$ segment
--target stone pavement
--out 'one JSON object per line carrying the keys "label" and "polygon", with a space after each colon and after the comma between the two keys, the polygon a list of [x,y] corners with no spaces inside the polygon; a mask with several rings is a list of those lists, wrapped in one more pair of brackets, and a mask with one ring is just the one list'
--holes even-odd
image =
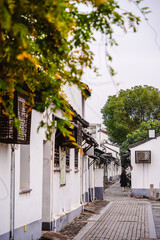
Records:
{"label": "stone pavement", "polygon": [[159,202],[153,201],[151,201],[152,209],[153,217],[155,225],[156,232],[157,238],[159,238],[160,240],[160,202],[158,201]]}
{"label": "stone pavement", "polygon": [[74,220],[68,225],[61,230],[60,233],[66,236],[68,240],[74,239],[74,236],[76,236],[82,228],[90,222],[90,220],[89,219],[101,212],[101,208],[102,209],[108,204],[110,203],[105,200],[97,200],[93,202],[88,203],[90,204],[89,205],[84,207],[84,212],[83,212]]}
{"label": "stone pavement", "polygon": [[[124,193],[120,187],[118,182],[105,191],[104,196],[105,200],[110,202],[101,212],[101,213],[93,217],[89,218],[88,224],[84,227],[74,239],[77,240],[95,240],[93,239],[99,240],[104,239],[111,240],[129,240],[131,239],[138,240],[141,238],[147,239],[148,238],[157,238],[156,233],[154,221],[152,211],[153,206],[160,207],[159,202],[153,202],[146,199],[138,199],[130,197],[130,191],[128,188]],[[159,225],[157,229],[160,227]]]}
{"label": "stone pavement", "polygon": [[52,238],[42,238],[56,240],[65,239],[69,240],[73,239],[78,240],[101,240],[105,239],[110,240],[145,240],[160,239],[160,201],[152,201],[146,198],[136,198],[130,197],[130,188],[123,192],[118,182],[113,185],[109,184],[109,188],[105,189],[103,201],[95,201],[88,204],[90,205],[85,207],[85,211],[71,223],[65,227],[56,235],[56,233],[52,232]]}
{"label": "stone pavement", "polygon": [[62,229],[59,233],[49,232],[45,232],[42,239],[63,240],[69,240],[73,239],[78,240],[133,240],[149,240],[160,239],[160,201],[156,201],[150,200],[146,198],[136,198],[130,197],[130,190],[128,187],[124,193],[117,181],[114,185],[109,184],[105,190],[104,195],[104,200],[99,200],[89,203],[89,205],[85,207],[85,211],[71,223],[67,226]]}

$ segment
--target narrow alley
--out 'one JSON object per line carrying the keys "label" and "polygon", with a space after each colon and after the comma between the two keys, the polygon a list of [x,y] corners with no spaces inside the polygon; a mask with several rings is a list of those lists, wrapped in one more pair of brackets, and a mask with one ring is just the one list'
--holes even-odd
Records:
{"label": "narrow alley", "polygon": [[[151,201],[146,198],[136,198],[130,197],[130,189],[126,189],[124,193],[120,187],[119,182],[118,182],[106,189],[104,195],[104,201],[108,204],[102,208],[99,214],[95,214],[87,219],[87,223],[79,232],[73,239],[78,240],[90,240],[94,239],[101,240],[99,239],[114,240],[125,240],[136,239],[134,240],[143,239],[156,239],[160,238],[160,202],[155,201]],[[73,222],[70,226],[69,224],[66,231],[66,228],[62,229],[61,233],[65,234],[67,239],[72,239],[67,237],[67,231],[69,236],[73,230]],[[79,225],[81,220],[78,221],[76,220]],[[71,229],[69,228],[72,225]]]}

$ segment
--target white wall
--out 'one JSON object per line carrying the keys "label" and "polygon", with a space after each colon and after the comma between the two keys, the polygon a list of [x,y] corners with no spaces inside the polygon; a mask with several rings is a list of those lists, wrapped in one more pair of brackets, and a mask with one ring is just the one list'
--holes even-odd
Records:
{"label": "white wall", "polygon": [[88,157],[87,155],[83,155],[81,158],[81,173],[80,171],[81,179],[81,198],[82,200],[82,196],[83,194],[83,201],[85,200],[86,202],[86,199],[84,199],[85,198],[85,194],[88,193],[89,185],[89,181],[88,166]]}
{"label": "white wall", "polygon": [[67,99],[76,112],[82,116],[83,111],[82,108],[82,95],[80,91],[76,85],[69,86],[67,83],[63,88],[65,95],[66,93]]}
{"label": "white wall", "polygon": [[120,148],[117,146],[111,144],[105,143],[106,148],[106,152],[108,153],[112,153],[112,156],[116,158],[119,157],[117,158],[121,158],[119,156]]}
{"label": "white wall", "polygon": [[32,113],[31,131],[30,148],[30,188],[33,190],[29,193],[20,194],[20,147],[16,152],[16,163],[15,169],[16,167],[15,177],[16,175],[15,184],[16,187],[15,192],[16,192],[15,199],[16,199],[15,204],[16,213],[15,220],[15,228],[17,228],[35,221],[41,219],[42,217],[42,184],[43,150],[43,138],[41,134],[41,130],[38,134],[37,129],[41,118],[41,114],[33,110]]}
{"label": "white wall", "polygon": [[96,168],[95,171],[95,187],[101,187],[102,189],[103,185],[103,171],[105,170],[98,168]]}
{"label": "white wall", "polygon": [[[160,187],[160,164],[159,151],[160,141],[160,137],[156,138],[158,139],[154,139],[140,145],[136,147],[130,149],[131,151],[131,164],[133,168],[132,173],[131,171],[132,183],[132,188],[142,189],[148,189],[150,188],[150,184],[154,184],[155,189]],[[139,151],[140,150],[150,150],[151,152],[151,163],[149,164],[136,164],[135,161],[135,151]]]}
{"label": "white wall", "polygon": [[[37,129],[41,118],[41,114],[33,110],[32,113],[31,131],[30,150],[30,184],[29,188],[33,190],[28,193],[21,194],[20,183],[20,148],[17,144],[18,149],[15,152],[15,229],[36,221],[41,220],[42,216],[42,169],[43,151],[42,153],[43,148],[41,132],[37,133]],[[10,232],[10,188],[11,178],[10,180],[11,174],[11,144],[0,144],[0,235]]]}
{"label": "white wall", "polygon": [[94,200],[95,198],[95,188],[94,190],[95,186],[94,180],[95,176],[94,171],[95,173],[94,168],[94,166],[93,159],[89,159],[89,164],[93,164],[91,165],[90,166],[88,170],[89,172],[89,189],[90,193],[89,191],[90,197],[91,199],[89,200]]}
{"label": "white wall", "polygon": [[42,204],[42,218],[43,222],[51,222],[51,211],[52,191],[51,187],[52,175],[52,162],[51,157],[52,151],[51,153],[52,147],[52,142],[50,141],[44,141],[43,144],[43,181]]}
{"label": "white wall", "polygon": [[74,149],[70,149],[70,172],[66,172],[66,183],[64,186],[60,186],[60,171],[55,168],[53,168],[53,176],[52,174],[53,180],[53,198],[52,202],[53,210],[52,220],[59,218],[60,216],[77,208],[81,205],[80,202],[80,152],[79,155],[79,161],[78,163],[79,167],[79,171],[75,170],[74,165]]}
{"label": "white wall", "polygon": [[1,235],[10,231],[10,179],[11,161],[11,145],[9,144],[4,144],[0,143],[0,235]]}

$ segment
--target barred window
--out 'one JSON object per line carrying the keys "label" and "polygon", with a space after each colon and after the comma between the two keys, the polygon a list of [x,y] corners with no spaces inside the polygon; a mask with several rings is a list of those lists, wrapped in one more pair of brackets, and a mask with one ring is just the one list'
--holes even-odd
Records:
{"label": "barred window", "polygon": [[55,167],[59,167],[60,165],[60,161],[59,156],[60,158],[59,149],[59,145],[57,144],[55,144],[55,148],[54,159],[54,165]]}
{"label": "barred window", "polygon": [[82,126],[79,122],[78,124],[78,129],[77,127],[76,132],[77,142],[80,147],[82,144]]}
{"label": "barred window", "polygon": [[75,149],[75,169],[78,169],[78,149]]}
{"label": "barred window", "polygon": [[70,168],[70,149],[68,148],[66,148],[66,168]]}

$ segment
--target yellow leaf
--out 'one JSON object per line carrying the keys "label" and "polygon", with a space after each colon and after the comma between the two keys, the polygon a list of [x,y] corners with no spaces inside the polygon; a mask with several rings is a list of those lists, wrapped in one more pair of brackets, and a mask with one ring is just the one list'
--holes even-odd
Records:
{"label": "yellow leaf", "polygon": [[16,58],[19,60],[24,60],[24,56],[21,54],[19,54],[19,56],[18,54]]}
{"label": "yellow leaf", "polygon": [[71,136],[69,136],[69,140],[74,141],[75,143],[75,138]]}
{"label": "yellow leaf", "polygon": [[71,135],[73,133],[71,131],[67,131],[69,132],[67,133]]}
{"label": "yellow leaf", "polygon": [[75,142],[72,142],[73,145],[77,146],[79,145]]}
{"label": "yellow leaf", "polygon": [[81,151],[80,154],[83,155],[84,155],[84,152]]}
{"label": "yellow leaf", "polygon": [[95,0],[95,5],[98,6],[106,2],[104,1],[106,0]]}
{"label": "yellow leaf", "polygon": [[27,59],[28,55],[25,50],[24,52],[23,50],[22,55],[23,55],[25,59],[26,57]]}
{"label": "yellow leaf", "polygon": [[70,110],[69,109],[69,113],[73,116],[75,116],[75,113]]}
{"label": "yellow leaf", "polygon": [[59,79],[61,78],[59,73],[57,72],[56,72],[55,76],[58,80]]}
{"label": "yellow leaf", "polygon": [[63,136],[66,137],[66,133],[64,132],[62,132]]}
{"label": "yellow leaf", "polygon": [[28,112],[31,112],[32,110],[31,106],[28,110]]}
{"label": "yellow leaf", "polygon": [[3,33],[1,33],[2,40],[5,41],[6,38],[5,37]]}

